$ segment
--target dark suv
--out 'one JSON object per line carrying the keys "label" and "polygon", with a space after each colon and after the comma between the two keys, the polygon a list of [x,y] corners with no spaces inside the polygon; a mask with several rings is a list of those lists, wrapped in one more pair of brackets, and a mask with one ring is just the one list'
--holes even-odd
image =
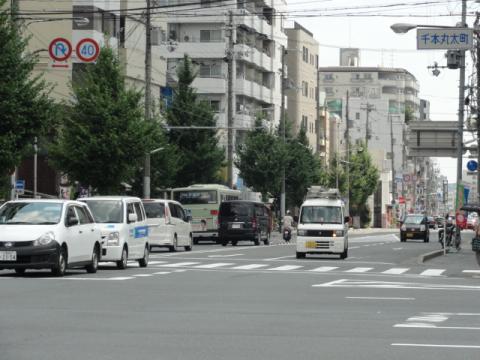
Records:
{"label": "dark suv", "polygon": [[245,240],[254,242],[258,246],[262,240],[266,246],[270,243],[271,221],[271,217],[270,210],[263,203],[251,201],[236,200],[234,201],[225,201],[220,204],[218,219],[218,234],[220,243],[225,247],[231,241],[233,246],[236,246],[238,241]]}
{"label": "dark suv", "polygon": [[402,222],[400,234],[400,238],[403,243],[408,239],[422,239],[426,242],[429,242],[429,226],[427,217],[421,214],[408,214]]}

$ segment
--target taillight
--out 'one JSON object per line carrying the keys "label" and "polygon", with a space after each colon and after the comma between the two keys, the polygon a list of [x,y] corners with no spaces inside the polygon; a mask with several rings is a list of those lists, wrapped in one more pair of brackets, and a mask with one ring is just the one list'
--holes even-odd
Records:
{"label": "taillight", "polygon": [[219,211],[217,210],[212,210],[211,209],[210,214],[214,216],[218,216]]}
{"label": "taillight", "polygon": [[255,229],[257,228],[257,220],[254,216],[254,219],[253,217],[251,221],[252,223],[252,228]]}

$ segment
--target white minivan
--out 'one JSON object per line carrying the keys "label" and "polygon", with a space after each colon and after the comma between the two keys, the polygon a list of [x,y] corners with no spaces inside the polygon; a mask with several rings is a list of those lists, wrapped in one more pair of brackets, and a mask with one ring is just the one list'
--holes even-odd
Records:
{"label": "white minivan", "polygon": [[116,262],[118,269],[126,269],[128,260],[135,260],[139,262],[140,267],[147,267],[149,258],[149,249],[148,226],[145,211],[142,203],[140,199],[136,197],[120,196],[97,196],[78,199],[87,204],[102,232],[102,262]]}
{"label": "white minivan", "polygon": [[177,251],[179,247],[184,247],[185,251],[192,251],[192,238],[191,215],[187,213],[180,203],[172,200],[153,199],[142,200],[146,212],[149,229],[149,240],[150,250],[153,247],[166,247],[171,251]]}
{"label": "white minivan", "polygon": [[296,247],[296,258],[305,258],[306,254],[338,254],[342,260],[348,257],[348,224],[349,218],[345,214],[345,206],[343,200],[330,194],[306,200],[301,207],[298,221]]}

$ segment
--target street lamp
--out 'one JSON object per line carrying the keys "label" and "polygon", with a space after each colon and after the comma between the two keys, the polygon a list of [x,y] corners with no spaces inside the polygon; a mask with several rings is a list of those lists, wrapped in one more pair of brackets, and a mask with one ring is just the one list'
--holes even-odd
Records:
{"label": "street lamp", "polygon": [[[462,181],[462,168],[463,146],[463,132],[465,97],[465,50],[459,50],[460,56],[460,64],[459,68],[460,72],[459,87],[458,119],[457,144],[457,170],[456,183],[457,201],[456,212],[458,212],[461,205],[459,202],[460,196],[460,185]],[[440,28],[444,29],[467,28],[466,23],[466,14],[467,2],[466,0],[462,0],[461,22],[455,26],[449,26],[427,25],[399,23],[391,25],[391,29],[397,33],[405,33],[415,28],[421,27],[428,28]],[[459,238],[460,234],[460,228],[456,226],[456,237]]]}

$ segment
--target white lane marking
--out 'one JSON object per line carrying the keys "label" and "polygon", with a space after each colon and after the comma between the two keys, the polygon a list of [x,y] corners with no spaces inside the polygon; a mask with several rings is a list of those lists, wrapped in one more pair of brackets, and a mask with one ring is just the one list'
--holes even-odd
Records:
{"label": "white lane marking", "polygon": [[398,247],[400,248],[393,248],[394,251],[398,251],[403,249],[403,247]]}
{"label": "white lane marking", "polygon": [[222,267],[232,265],[236,265],[232,263],[214,263],[212,264],[208,264],[195,266],[195,268],[204,269],[208,269]]}
{"label": "white lane marking", "polygon": [[169,274],[172,272],[163,271],[165,272],[158,272],[152,273],[155,275],[162,275]]}
{"label": "white lane marking", "polygon": [[189,266],[199,264],[198,262],[181,262],[179,263],[167,264],[163,265],[159,265],[159,267],[178,267]]}
{"label": "white lane marking", "polygon": [[480,274],[480,270],[464,270],[461,272],[465,273],[469,273]]}
{"label": "white lane marking", "polygon": [[416,316],[408,318],[407,321],[416,322],[416,323],[421,322],[427,322],[438,323],[447,321],[450,317],[443,315],[445,314],[431,313],[427,313],[420,316]]}
{"label": "white lane marking", "polygon": [[207,257],[212,258],[219,258],[230,257],[241,256],[245,254],[231,254],[229,255],[210,255]]}
{"label": "white lane marking", "polygon": [[359,246],[352,246],[354,247],[350,246],[347,248],[352,249],[357,249],[361,247]]}
{"label": "white lane marking", "polygon": [[428,269],[419,274],[421,275],[426,276],[441,276],[441,274],[447,270],[444,269]]}
{"label": "white lane marking", "polygon": [[150,277],[154,275],[151,274],[136,274],[132,276],[136,277]]}
{"label": "white lane marking", "polygon": [[347,295],[346,299],[355,299],[374,300],[399,300],[412,301],[416,299],[412,297],[348,297]]}
{"label": "white lane marking", "polygon": [[361,267],[357,267],[346,271],[344,272],[355,273],[362,273],[367,272],[373,269],[374,268]]}
{"label": "white lane marking", "polygon": [[269,266],[265,264],[250,264],[248,265],[244,265],[231,268],[233,269],[244,270],[257,269],[259,268]]}
{"label": "white lane marking", "polygon": [[189,271],[186,269],[179,269],[177,270],[173,270],[173,272],[180,273]]}
{"label": "white lane marking", "polygon": [[449,326],[438,326],[431,324],[414,323],[410,324],[398,324],[394,325],[394,327],[399,328],[420,328],[437,329],[458,330],[480,330],[480,327],[469,327]]}
{"label": "white lane marking", "polygon": [[446,290],[457,291],[461,290],[466,291],[480,291],[480,286],[458,285],[425,284],[425,283],[396,282],[378,281],[358,280],[350,279],[342,279],[336,281],[312,285],[312,287],[332,287],[355,288],[364,288],[387,289],[404,289],[427,290]]}
{"label": "white lane marking", "polygon": [[316,272],[325,272],[333,270],[338,269],[338,267],[333,267],[325,266],[321,266],[323,267],[314,268],[316,269],[312,269],[309,271]]}
{"label": "white lane marking", "polygon": [[276,267],[268,269],[267,270],[281,271],[285,271],[298,269],[303,267],[304,266],[292,265],[283,265],[285,266]]}
{"label": "white lane marking", "polygon": [[71,277],[66,277],[62,278],[57,278],[55,279],[67,280],[71,280],[90,281],[120,281],[134,279],[136,278],[132,277],[120,277],[100,278],[93,278]]}
{"label": "white lane marking", "polygon": [[449,348],[455,348],[474,349],[480,349],[480,346],[474,345],[456,345],[436,344],[423,344],[403,343],[393,343],[390,345],[395,346],[416,347],[428,347]]}
{"label": "white lane marking", "polygon": [[273,258],[268,258],[262,260],[266,261],[269,261],[278,260],[286,258],[293,258],[293,255],[288,255],[290,256],[285,256]]}
{"label": "white lane marking", "polygon": [[167,263],[164,261],[149,261],[149,265],[154,265],[158,264]]}
{"label": "white lane marking", "polygon": [[392,238],[393,236],[395,240],[400,241],[400,237],[399,239],[398,235],[394,234],[390,234],[392,235]]}
{"label": "white lane marking", "polygon": [[402,274],[408,271],[410,269],[408,268],[392,268],[388,270],[381,272],[384,274]]}

